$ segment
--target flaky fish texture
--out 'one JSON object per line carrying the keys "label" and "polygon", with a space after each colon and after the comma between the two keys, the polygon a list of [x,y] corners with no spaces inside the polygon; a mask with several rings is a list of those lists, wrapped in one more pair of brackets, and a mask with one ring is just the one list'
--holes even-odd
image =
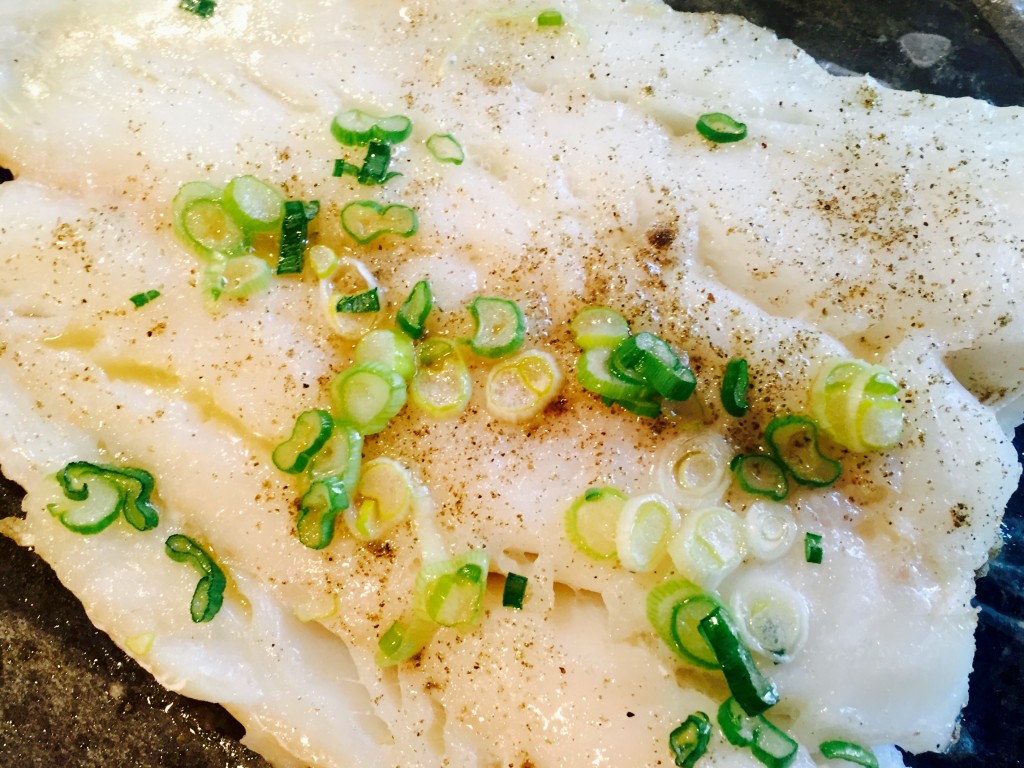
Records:
{"label": "flaky fish texture", "polygon": [[[825,359],[852,357],[884,365],[900,384],[905,423],[899,443],[883,452],[853,453],[823,442],[844,468],[833,486],[795,488],[785,502],[800,539],[776,560],[747,553],[738,569],[707,589],[731,606],[748,584],[779,584],[806,609],[804,637],[785,663],[754,655],[781,695],[768,717],[801,745],[792,765],[812,766],[829,738],[914,751],[940,749],[950,741],[972,669],[975,575],[999,544],[999,520],[1020,473],[1007,433],[1020,421],[1024,394],[1024,111],[887,90],[867,78],[832,78],[794,46],[737,18],[681,14],[646,0],[574,0],[561,4],[562,26],[537,26],[534,5],[433,0],[222,0],[208,19],[161,2],[37,1],[0,8],[0,162],[16,174],[0,190],[0,467],[27,490],[24,519],[3,521],[3,532],[39,552],[84,604],[92,620],[169,688],[224,704],[247,728],[247,742],[279,766],[611,766],[672,764],[667,734],[694,710],[714,715],[729,693],[721,673],[688,666],[655,634],[644,611],[648,592],[676,574],[670,558],[649,574],[586,557],[566,536],[565,511],[589,486],[612,486],[634,495],[657,490],[667,445],[688,436],[721,435],[730,454],[761,451],[763,427],[779,413],[808,413],[808,388]],[[552,352],[566,378],[558,399],[526,425],[493,420],[482,396],[490,361],[467,354],[474,388],[467,411],[445,421],[408,405],[379,435],[365,437],[363,458],[393,457],[422,485],[414,518],[367,544],[339,521],[330,546],[311,550],[295,536],[298,484],[269,459],[302,410],[330,407],[329,381],[352,363],[352,343],[323,318],[321,288],[310,267],[244,299],[212,299],[203,289],[205,264],[174,235],[172,201],[181,185],[198,179],[219,185],[251,173],[295,199],[321,202],[309,239],[367,267],[384,296],[383,327],[417,280],[429,279],[435,299],[427,334],[465,339],[472,331],[466,305],[478,295],[515,299],[527,319],[526,346]],[[575,382],[571,318],[586,305],[606,305],[688,354],[699,388],[688,402],[655,420],[606,406]],[[492,571],[477,627],[439,629],[418,658],[382,669],[375,660],[381,634],[410,610],[422,561],[483,548]],[[159,529],[140,533],[121,520],[94,536],[70,532],[51,511],[66,503],[53,476],[72,460],[143,467],[155,476]],[[350,108],[412,119],[412,136],[395,148],[391,168],[402,174],[375,188],[332,174],[335,158],[360,159],[331,136],[331,117]],[[187,610],[198,574],[165,556],[164,539],[177,531],[203,542],[229,577],[222,610],[211,622],[193,623]],[[360,198],[414,208],[419,231],[359,245],[340,227],[339,210]],[[727,361],[742,356],[751,370],[750,411],[740,419],[724,413],[717,390]],[[744,141],[714,145],[694,130],[698,116],[723,111],[748,125]],[[715,725],[703,766],[759,766],[750,749],[730,744]],[[462,165],[438,162],[423,143],[435,133],[454,135],[466,153]],[[523,609],[503,608],[500,588],[510,571],[529,577]],[[712,501],[745,518],[756,499],[733,484]],[[823,563],[805,562],[803,531],[822,535]],[[161,295],[138,309],[128,299],[149,289]]]}

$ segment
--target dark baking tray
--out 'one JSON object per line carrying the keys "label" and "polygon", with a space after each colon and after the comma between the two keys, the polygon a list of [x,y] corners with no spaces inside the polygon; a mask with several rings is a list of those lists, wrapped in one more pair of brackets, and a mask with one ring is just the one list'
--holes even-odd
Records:
{"label": "dark baking tray", "polygon": [[[267,763],[237,742],[244,730],[220,707],[183,698],[165,690],[87,621],[82,607],[38,556],[0,536],[0,767],[94,766],[100,768],[266,768]],[[897,2],[879,0],[800,2],[794,0],[676,0],[669,4],[681,10],[735,12],[790,38],[832,70],[867,73],[896,87],[952,96],[973,96],[1001,105],[1024,105],[1024,75],[1011,50],[1021,50],[1024,39],[1005,40],[969,2],[945,0]],[[977,588],[981,615],[975,671],[958,741],[947,755],[907,756],[908,764],[921,768],[999,768],[1024,764],[1024,669],[1024,635],[1016,623],[1024,620],[1024,491],[1018,489],[1006,517],[1007,544]],[[931,67],[917,66],[904,53],[899,39],[909,31],[941,35],[950,40],[950,53]],[[0,477],[0,516],[19,514],[21,491]],[[1017,449],[1024,449],[1024,429],[1017,429]],[[0,183],[11,177],[0,168]]]}

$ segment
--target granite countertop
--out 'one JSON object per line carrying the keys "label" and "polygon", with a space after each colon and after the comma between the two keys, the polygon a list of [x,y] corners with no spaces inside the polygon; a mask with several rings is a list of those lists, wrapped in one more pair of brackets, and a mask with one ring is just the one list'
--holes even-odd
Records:
{"label": "granite countertop", "polygon": [[[188,700],[165,690],[87,621],[83,609],[38,557],[0,536],[0,747],[0,766],[49,767],[54,765],[132,768],[265,768],[267,763],[237,743],[243,729],[220,707]],[[1024,26],[1008,0],[913,0],[897,3],[886,0],[675,0],[669,4],[681,10],[735,12],[792,39],[834,72],[865,72],[893,86],[953,96],[972,95],[1000,105],[1024,104],[1024,75],[1019,57],[1024,56]],[[972,677],[972,691],[961,740],[949,755],[915,757],[910,764],[924,768],[951,767],[973,768],[1017,765],[1024,750],[1024,699],[1019,690],[1024,674],[1024,643],[1015,622],[1024,619],[1024,529],[1024,500],[1018,491],[1006,524],[1013,535],[1000,562],[978,588],[984,607],[979,637],[979,668]],[[19,506],[20,490],[0,477],[0,514],[14,514]],[[1018,430],[1018,449],[1024,442],[1024,430]],[[0,168],[0,182],[11,177]]]}

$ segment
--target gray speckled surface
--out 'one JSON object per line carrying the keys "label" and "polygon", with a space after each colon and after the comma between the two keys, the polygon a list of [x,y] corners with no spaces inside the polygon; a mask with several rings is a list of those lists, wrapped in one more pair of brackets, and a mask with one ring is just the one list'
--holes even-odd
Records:
{"label": "gray speckled surface", "polygon": [[[186,700],[162,689],[138,666],[89,624],[80,605],[57,581],[51,570],[34,555],[0,536],[0,767],[94,766],[98,768],[256,768],[267,764],[236,742],[243,731],[220,707]],[[814,4],[800,0],[672,0],[675,8],[739,13],[794,40],[814,55],[850,71],[867,72],[893,85],[948,95],[972,95],[1001,104],[1024,104],[1024,77],[1012,51],[1024,49],[1024,38],[1001,43],[989,22],[968,0],[914,0],[896,3],[889,0],[825,0]],[[922,758],[917,765],[951,765],[974,768],[1022,765],[1019,751],[969,744],[947,758]],[[987,659],[1004,659],[989,674],[1011,689],[1019,688],[1020,663],[1006,667],[1007,655],[1016,655],[1013,636],[994,621],[983,640]],[[942,55],[929,66],[922,66],[908,55],[905,34],[933,35],[922,42],[935,44]],[[971,738],[982,743],[1007,730],[982,708],[971,725]],[[0,515],[16,514],[20,492],[0,478]],[[985,675],[976,674],[972,684],[972,704],[994,696]],[[1021,575],[1013,570],[1008,577],[1019,593]],[[1009,0],[979,0],[979,5],[1005,5]],[[1011,733],[1021,733],[1019,723],[1012,724]]]}

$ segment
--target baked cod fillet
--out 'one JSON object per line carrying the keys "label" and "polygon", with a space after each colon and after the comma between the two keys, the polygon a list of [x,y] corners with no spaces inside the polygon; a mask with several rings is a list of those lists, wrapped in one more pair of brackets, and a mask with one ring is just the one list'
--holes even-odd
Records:
{"label": "baked cod fillet", "polygon": [[[832,78],[792,45],[736,18],[678,14],[657,2],[600,0],[563,3],[561,26],[537,26],[538,6],[468,2],[222,2],[204,19],[167,1],[129,9],[106,2],[48,0],[0,9],[0,160],[17,178],[0,186],[0,469],[26,489],[25,518],[2,521],[3,532],[40,553],[84,604],[92,620],[169,688],[221,703],[247,727],[246,742],[279,766],[493,766],[672,765],[667,735],[694,710],[714,715],[730,693],[720,672],[688,666],[657,636],[644,611],[649,591],[678,574],[669,557],[649,574],[585,556],[566,536],[566,510],[588,487],[611,486],[633,495],[658,491],[668,445],[716,434],[731,454],[757,452],[773,416],[807,413],[810,385],[826,360],[852,357],[884,366],[899,384],[904,423],[897,445],[863,454],[822,442],[844,471],[829,487],[794,487],[784,502],[797,531],[822,535],[823,563],[808,564],[799,541],[774,560],[747,553],[739,567],[705,589],[729,606],[752,584],[780,584],[806,608],[804,635],[783,664],[754,654],[781,697],[766,715],[801,745],[792,765],[820,764],[823,740],[852,741],[899,765],[893,743],[913,751],[942,749],[952,738],[973,663],[974,576],[999,545],[999,519],[1021,473],[1007,436],[1021,420],[1024,391],[1024,183],[1024,111],[886,90],[867,78]],[[331,328],[311,265],[242,300],[208,296],[203,262],[175,236],[172,200],[186,182],[218,184],[247,173],[280,187],[289,199],[321,202],[309,238],[367,266],[385,301],[376,325],[386,326],[416,281],[428,279],[435,298],[427,336],[470,337],[469,303],[479,295],[514,299],[526,317],[526,347],[549,351],[566,377],[556,401],[526,425],[495,420],[482,395],[491,361],[466,354],[474,389],[467,410],[446,420],[409,405],[362,446],[363,461],[389,456],[422,485],[413,518],[367,544],[339,521],[329,546],[311,550],[295,536],[299,483],[270,460],[302,411],[331,407],[330,381],[353,363],[353,341]],[[589,305],[608,306],[687,353],[699,385],[689,401],[654,420],[606,406],[574,380],[573,316]],[[486,550],[490,573],[477,626],[440,629],[415,659],[382,668],[375,659],[382,634],[411,610],[420,566],[474,549]],[[68,503],[54,477],[72,460],[144,468],[154,476],[159,527],[140,533],[120,519],[94,536],[72,532],[52,513]],[[374,188],[331,172],[337,157],[357,158],[331,135],[332,116],[348,108],[411,118],[412,135],[392,150],[396,177]],[[222,609],[210,622],[193,622],[188,607],[199,574],[164,555],[172,532],[200,541],[228,576]],[[415,209],[419,231],[358,244],[339,224],[343,206],[363,198]],[[743,357],[750,367],[749,413],[727,416],[717,394],[727,361]],[[726,112],[749,126],[744,141],[714,145],[693,127],[708,112]],[[760,766],[750,749],[730,744],[716,724],[701,766]],[[455,135],[466,155],[462,165],[439,162],[423,144],[433,134]],[[758,499],[732,483],[713,500],[746,520]],[[502,607],[504,574],[529,577],[522,610]],[[137,309],[129,298],[152,288],[160,297]]]}

